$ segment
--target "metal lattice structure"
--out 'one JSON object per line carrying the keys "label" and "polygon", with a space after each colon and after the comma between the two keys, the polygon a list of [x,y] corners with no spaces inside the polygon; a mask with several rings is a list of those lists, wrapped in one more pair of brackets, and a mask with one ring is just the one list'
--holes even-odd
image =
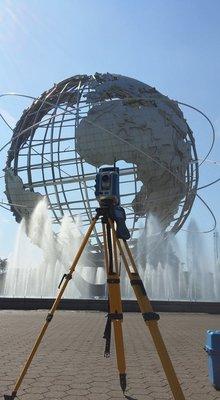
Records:
{"label": "metal lattice structure", "polygon": [[[6,192],[7,196],[18,223],[23,216],[28,214],[27,205],[20,207],[22,193],[25,197],[29,193],[33,193],[33,205],[35,201],[35,194],[46,195],[54,224],[59,224],[65,212],[73,219],[79,214],[81,214],[83,228],[89,225],[95,210],[98,205],[94,195],[95,176],[97,172],[97,167],[87,162],[77,150],[76,135],[82,120],[86,118],[91,109],[104,103],[117,101],[124,102],[135,102],[139,107],[144,107],[148,104],[157,106],[157,99],[162,98],[165,104],[167,98],[149,86],[130,78],[107,74],[95,74],[94,76],[80,75],[69,78],[59,83],[36,99],[30,107],[24,111],[14,130],[6,166]],[[178,198],[178,206],[174,213],[164,223],[164,232],[171,232],[175,233],[181,228],[189,214],[195,197],[198,181],[198,167],[196,150],[192,132],[189,128],[183,141],[187,145],[190,156],[186,168],[183,172],[184,180],[181,184],[181,192]],[[131,237],[135,239],[140,226],[144,226],[148,213],[137,213],[132,202],[139,192],[141,185],[136,164],[123,161],[123,155],[118,164],[120,171],[121,202],[126,211],[127,217],[127,224],[131,232]],[[101,247],[101,230],[98,224],[91,240],[98,251]],[[23,191],[20,195],[19,200],[16,201],[16,178],[22,186]],[[181,112],[176,103],[172,104],[173,110],[181,116]],[[7,176],[9,171],[13,179],[10,185]],[[175,180],[175,170],[171,170],[171,179]],[[30,206],[30,211],[34,208]]]}

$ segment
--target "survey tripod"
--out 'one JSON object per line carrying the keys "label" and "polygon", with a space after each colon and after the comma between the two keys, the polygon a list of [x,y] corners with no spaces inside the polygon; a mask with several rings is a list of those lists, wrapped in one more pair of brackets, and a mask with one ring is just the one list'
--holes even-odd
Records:
{"label": "survey tripod", "polygon": [[71,279],[81,255],[85,247],[89,240],[90,236],[97,221],[101,218],[103,233],[104,257],[107,277],[108,301],[109,306],[108,315],[104,337],[106,339],[105,356],[109,356],[110,346],[111,324],[113,325],[115,342],[117,364],[121,389],[124,393],[126,389],[126,368],[122,326],[123,317],[120,287],[120,269],[118,256],[120,255],[127,273],[145,323],[149,330],[169,384],[175,400],[185,400],[182,390],[158,327],[159,315],[153,311],[151,304],[148,298],[142,281],[139,275],[133,256],[126,240],[120,238],[119,227],[118,225],[115,230],[114,209],[114,204],[110,201],[100,202],[100,207],[96,209],[96,214],[92,221],[76,254],[68,273],[63,276],[60,283],[57,296],[48,314],[31,352],[18,378],[11,395],[4,394],[4,400],[13,400],[17,395],[18,390],[26,374],[34,356],[38,348],[59,304],[68,283]]}

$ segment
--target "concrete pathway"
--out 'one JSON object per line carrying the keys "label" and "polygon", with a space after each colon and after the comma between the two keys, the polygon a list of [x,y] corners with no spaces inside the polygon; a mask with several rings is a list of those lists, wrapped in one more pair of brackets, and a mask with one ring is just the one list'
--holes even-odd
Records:
{"label": "concrete pathway", "polygon": [[[104,312],[64,311],[58,311],[50,325],[38,352],[18,393],[18,398],[22,400],[84,400],[121,400],[125,398],[131,400],[168,400],[173,398],[147,329],[140,315],[136,313],[125,313],[123,325],[126,350],[128,389],[124,398],[120,389],[116,365],[114,344],[112,339],[112,353],[109,359],[103,357],[105,342],[102,337],[106,320]],[[220,393],[213,388],[208,379],[207,356],[203,349],[205,342],[205,334],[207,329],[220,329],[220,316],[204,314],[189,314],[161,313],[160,328],[187,400],[215,400],[220,399]],[[45,318],[47,311],[0,311],[0,400],[4,393],[10,394],[15,381]]]}

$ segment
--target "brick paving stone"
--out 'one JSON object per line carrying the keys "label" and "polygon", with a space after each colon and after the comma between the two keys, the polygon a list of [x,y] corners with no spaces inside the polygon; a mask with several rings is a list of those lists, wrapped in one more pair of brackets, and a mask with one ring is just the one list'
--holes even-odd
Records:
{"label": "brick paving stone", "polygon": [[74,395],[81,396],[85,396],[89,395],[89,391],[84,389],[83,390],[83,386],[82,388],[72,389],[67,390],[65,393],[65,397],[68,396]]}
{"label": "brick paving stone", "polygon": [[75,395],[65,396],[65,399],[68,400],[81,400],[85,399],[87,400],[88,398],[89,397],[85,395],[81,395],[77,394]]}
{"label": "brick paving stone", "polygon": [[[106,320],[103,312],[69,311],[58,311],[53,319],[18,393],[20,400],[120,400],[124,399],[131,400],[173,400],[172,395],[148,330],[141,317],[138,313],[125,313],[123,327],[126,352],[128,390],[125,397],[120,389],[115,353],[114,340],[112,334],[111,357],[107,359],[103,357],[105,342],[102,338]],[[160,329],[185,395],[186,400],[220,400],[220,393],[215,390],[208,379],[207,356],[203,349],[206,329],[219,329],[219,316],[208,314],[162,313],[159,323]],[[29,353],[44,321],[48,311],[0,311],[1,322],[0,327],[1,344],[0,349],[1,370],[0,379],[0,398],[6,393],[10,394],[23,364]]]}
{"label": "brick paving stone", "polygon": [[45,398],[40,395],[36,393],[29,392],[29,393],[24,394],[20,394],[19,397],[20,398],[23,400],[30,400],[30,398],[34,400],[42,400]]}

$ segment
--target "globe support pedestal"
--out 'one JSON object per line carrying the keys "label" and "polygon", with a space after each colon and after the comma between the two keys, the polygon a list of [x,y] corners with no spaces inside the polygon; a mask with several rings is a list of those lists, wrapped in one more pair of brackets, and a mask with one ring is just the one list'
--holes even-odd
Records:
{"label": "globe support pedestal", "polygon": [[[126,386],[126,369],[122,327],[122,322],[123,318],[120,288],[120,273],[117,261],[117,249],[121,256],[132,287],[136,297],[144,320],[147,327],[148,327],[160,359],[167,379],[175,400],[185,400],[182,390],[158,327],[159,315],[154,312],[137,269],[135,262],[126,240],[119,238],[114,226],[114,222],[109,211],[109,207],[101,207],[96,210],[97,213],[90,225],[70,268],[69,273],[64,275],[60,283],[58,294],[46,318],[46,320],[37,338],[33,348],[18,378],[11,395],[4,394],[4,400],[12,400],[16,398],[18,390],[38,349],[41,342],[58,306],[69,281],[72,277],[80,257],[89,239],[93,229],[100,216],[102,217],[104,244],[104,251],[109,300],[109,312],[108,316],[110,324],[113,322],[117,363],[119,373],[120,385],[124,393]],[[111,336],[108,336],[109,341]]]}

